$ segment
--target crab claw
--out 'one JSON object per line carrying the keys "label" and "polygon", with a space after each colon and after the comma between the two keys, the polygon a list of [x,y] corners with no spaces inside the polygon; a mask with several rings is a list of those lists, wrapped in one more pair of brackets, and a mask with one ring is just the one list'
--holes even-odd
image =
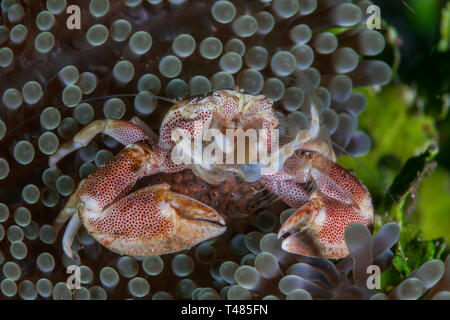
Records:
{"label": "crab claw", "polygon": [[360,223],[366,225],[371,224],[373,220],[361,214],[357,208],[328,197],[317,191],[312,194],[310,201],[298,209],[281,227],[278,234],[278,239],[289,233],[291,233],[282,241],[282,247],[284,251],[308,256],[335,259],[343,258],[349,254],[345,241],[344,235],[346,227],[352,223]]}
{"label": "crab claw", "polygon": [[100,214],[90,215],[86,210],[82,220],[92,236],[109,249],[118,253],[134,256],[157,255],[188,249],[202,241],[218,236],[226,230],[225,221],[214,209],[198,201],[183,195],[170,191],[168,184],[161,184],[141,189],[120,200]]}

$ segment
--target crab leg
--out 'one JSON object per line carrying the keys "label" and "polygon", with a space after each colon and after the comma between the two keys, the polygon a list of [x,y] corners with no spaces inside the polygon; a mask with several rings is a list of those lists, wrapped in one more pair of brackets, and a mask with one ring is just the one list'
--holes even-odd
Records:
{"label": "crab leg", "polygon": [[[70,217],[78,216],[77,212],[83,207],[95,211],[101,211],[106,206],[111,203],[118,197],[125,196],[140,177],[156,172],[157,168],[157,161],[150,147],[144,142],[132,144],[123,150],[116,156],[80,183],[77,189],[71,196],[53,223],[54,230],[58,232]],[[64,249],[69,257],[70,255],[70,248],[74,238],[71,234],[75,228],[69,228],[65,230],[64,239]]]}
{"label": "crab leg", "polygon": [[304,184],[307,182],[310,176],[310,169],[311,167],[310,162],[307,156],[298,152],[297,151],[294,155],[287,159],[282,169],[274,175],[264,177],[260,180],[267,189],[280,197],[285,203],[291,207],[297,208],[306,203],[309,199],[310,195]]}
{"label": "crab leg", "polygon": [[85,179],[83,179],[79,184],[78,188],[76,190],[70,197],[63,208],[58,215],[54,220],[52,225],[57,234],[63,226],[64,226],[68,219],[70,219],[77,210],[79,198],[78,197],[79,190],[85,181]]}
{"label": "crab leg", "polygon": [[98,210],[102,209],[120,195],[125,196],[134,185],[138,179],[146,175],[153,174],[158,171],[158,161],[149,145],[141,141],[140,143],[132,144],[125,148],[116,156],[80,183],[77,189],[71,196],[64,207],[54,221],[53,225],[56,231],[59,231],[66,222],[77,210],[79,205],[79,201],[88,195],[92,198],[87,205]]}
{"label": "crab leg", "polygon": [[70,220],[65,230],[62,241],[63,245],[63,249],[66,254],[69,258],[73,259],[72,244],[78,231],[82,224],[79,218],[78,214],[74,214]]}
{"label": "crab leg", "polygon": [[[127,144],[146,139],[148,137],[146,132],[143,130],[152,130],[147,127],[143,129],[138,124],[143,125],[143,122],[137,118],[133,118],[133,123],[119,120],[107,119],[94,121],[78,132],[72,140],[68,141],[59,148],[58,151],[49,158],[49,166],[54,167],[64,157],[70,153],[80,148],[88,145],[89,143],[97,134],[102,133],[107,134],[123,144]],[[85,180],[80,182],[80,183],[76,191],[71,196],[63,209],[54,221],[53,224],[54,229],[55,229],[57,233],[77,209],[79,197],[79,191]],[[131,184],[130,189],[137,179],[131,179],[129,183]],[[119,163],[114,167],[119,168],[123,165]],[[125,159],[131,158],[128,156],[124,156]],[[125,154],[129,154],[128,150]]]}
{"label": "crab leg", "polygon": [[303,185],[299,183],[292,181],[280,181],[264,179],[262,181],[265,187],[270,191],[275,194],[279,196],[283,202],[287,204],[288,206],[296,208],[301,206],[309,200],[309,194]]}
{"label": "crab leg", "polygon": [[61,146],[56,153],[49,158],[49,167],[54,168],[59,161],[67,155],[74,151],[87,146],[95,136],[101,133],[105,134],[115,139],[124,145],[128,145],[141,140],[149,139],[148,135],[138,125],[126,121],[110,119],[106,119],[104,120],[97,120],[90,123],[76,134],[73,139],[68,141]]}
{"label": "crab leg", "polygon": [[293,233],[283,240],[282,247],[286,251],[309,256],[320,256],[330,258],[341,258],[348,255],[348,250],[346,246],[344,236],[345,228],[352,223],[361,223],[367,226],[373,222],[373,208],[368,190],[359,180],[344,169],[330,160],[320,155],[316,155],[312,162],[311,174],[319,189],[311,194],[310,201],[298,209],[283,225],[279,231],[278,236],[281,237],[288,233]]}

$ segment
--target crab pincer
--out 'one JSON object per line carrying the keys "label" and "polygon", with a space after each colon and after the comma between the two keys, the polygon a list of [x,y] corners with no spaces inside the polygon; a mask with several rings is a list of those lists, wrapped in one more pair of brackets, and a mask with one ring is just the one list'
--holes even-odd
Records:
{"label": "crab pincer", "polygon": [[224,219],[212,208],[198,201],[188,197],[171,191],[168,184],[162,184],[143,188],[120,200],[108,208],[100,215],[83,215],[81,219],[89,232],[95,239],[112,251],[122,254],[137,256],[156,255],[188,249],[202,241],[218,236],[224,232],[226,228]]}
{"label": "crab pincer", "polygon": [[278,237],[280,238],[289,234],[282,242],[282,248],[286,251],[303,255],[325,257],[335,259],[343,258],[349,254],[344,237],[346,227],[353,223],[359,223],[370,226],[373,222],[374,214],[370,194],[364,185],[354,176],[338,165],[334,163],[326,171],[326,176],[323,172],[325,169],[322,163],[329,162],[319,155],[312,162],[311,174],[319,188],[311,194],[309,201],[302,206],[288,218],[279,230]]}

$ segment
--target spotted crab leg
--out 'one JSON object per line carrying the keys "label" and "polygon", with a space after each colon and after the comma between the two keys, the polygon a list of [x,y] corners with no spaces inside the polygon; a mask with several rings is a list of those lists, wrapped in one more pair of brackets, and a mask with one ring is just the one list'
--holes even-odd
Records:
{"label": "spotted crab leg", "polygon": [[[147,133],[136,124],[121,120],[107,119],[102,120],[97,120],[90,123],[76,134],[73,139],[66,142],[49,159],[49,167],[55,168],[57,163],[63,158],[72,152],[88,145],[94,138],[98,134],[103,133],[126,145],[142,140],[149,139]],[[68,200],[64,208],[56,218],[53,223],[54,229],[58,232],[71,216],[76,212],[78,200],[78,192],[84,181],[83,179],[80,183],[77,189]],[[140,124],[144,123],[140,119],[137,118],[134,120]]]}
{"label": "spotted crab leg", "polygon": [[[277,173],[273,175],[265,177],[262,177],[261,181],[266,189],[279,196],[281,200],[291,207],[297,208],[306,203],[309,199],[310,195],[304,184],[308,181],[309,177],[310,163],[305,157],[297,152],[286,161],[282,169]],[[303,165],[298,166],[298,163],[302,163]]]}
{"label": "spotted crab leg", "polygon": [[366,225],[373,223],[373,208],[368,190],[358,179],[343,168],[321,155],[316,154],[312,161],[311,175],[319,188],[312,194],[309,201],[301,207],[283,224],[278,233],[278,238],[290,233],[283,241],[282,247],[285,251],[310,256],[318,256],[330,258],[341,258],[347,256],[349,253],[345,243],[344,234],[346,227],[352,223],[360,223]]}
{"label": "spotted crab leg", "polygon": [[[157,171],[156,167],[157,161],[149,145],[144,142],[139,142],[130,145],[124,149],[117,155],[80,183],[77,189],[71,196],[60,213],[55,219],[53,223],[54,229],[58,232],[65,223],[75,214],[88,210],[95,212],[99,212],[118,197],[123,197],[129,192],[139,178]],[[70,251],[66,250],[70,246],[74,236],[75,228],[67,228],[64,235],[64,248],[69,256]],[[145,167],[147,163],[150,167]]]}
{"label": "spotted crab leg", "polygon": [[[123,254],[138,256],[167,253],[189,248],[201,241],[217,236],[224,232],[226,228],[224,219],[213,209],[193,199],[170,191],[169,185],[162,185],[146,187],[128,195],[130,190],[138,179],[144,176],[156,173],[160,170],[158,160],[151,148],[146,142],[138,142],[128,146],[112,159],[84,180],[77,193],[73,197],[79,201],[69,201],[68,205],[76,207],[62,209],[68,211],[77,211],[81,221],[91,235],[102,244],[111,250]],[[64,236],[67,240],[64,244],[65,254],[70,255],[71,240],[77,228],[69,228]]]}

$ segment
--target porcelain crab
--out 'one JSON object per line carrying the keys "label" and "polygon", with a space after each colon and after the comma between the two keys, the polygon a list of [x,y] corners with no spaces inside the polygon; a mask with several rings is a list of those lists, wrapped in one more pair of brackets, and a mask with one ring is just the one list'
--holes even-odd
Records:
{"label": "porcelain crab", "polygon": [[[140,119],[134,117],[130,122],[112,119],[96,120],[85,127],[71,140],[62,145],[49,159],[49,166],[53,167],[69,153],[86,146],[98,133],[106,134],[126,146],[123,150],[103,166],[81,181],[54,222],[55,229],[60,230],[70,218],[63,237],[63,248],[68,256],[72,257],[71,245],[79,228],[82,224],[94,238],[107,248],[120,254],[135,256],[156,255],[187,249],[203,241],[220,235],[227,229],[222,215],[212,208],[190,197],[171,191],[168,184],[152,185],[130,193],[138,179],[161,172],[174,173],[190,167],[200,178],[211,184],[221,183],[230,174],[239,175],[246,181],[258,181],[288,205],[297,209],[281,227],[278,236],[283,238],[282,247],[285,251],[310,256],[341,258],[348,255],[344,234],[346,226],[356,222],[368,225],[373,222],[373,209],[369,192],[357,178],[335,163],[336,159],[326,130],[321,126],[316,108],[311,105],[311,120],[308,128],[301,131],[281,147],[273,148],[278,122],[271,100],[262,95],[245,94],[235,90],[217,90],[205,96],[192,98],[176,103],[167,113],[160,128],[159,137]],[[268,155],[255,163],[247,163],[251,150],[244,150],[244,163],[236,164],[173,161],[180,148],[173,133],[180,129],[192,137],[203,137],[206,130],[213,128],[219,133],[218,144],[228,157],[237,149],[222,133],[227,129],[242,129],[257,128],[265,134],[266,140],[257,147],[267,147]],[[195,160],[197,156],[195,149],[190,158]],[[182,152],[188,148],[181,145]],[[266,174],[260,174],[264,167]]]}

